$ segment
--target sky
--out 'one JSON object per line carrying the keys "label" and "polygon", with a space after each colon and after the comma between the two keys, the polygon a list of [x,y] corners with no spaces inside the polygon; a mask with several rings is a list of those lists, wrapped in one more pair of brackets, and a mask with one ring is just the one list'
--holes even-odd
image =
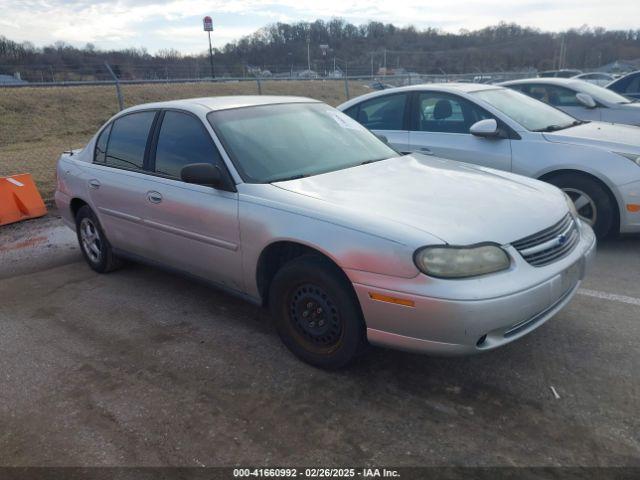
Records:
{"label": "sky", "polygon": [[357,25],[372,20],[403,26],[414,25],[417,29],[432,27],[453,33],[463,29],[477,29],[503,21],[514,22],[548,31],[558,31],[585,25],[617,29],[637,29],[640,16],[640,0],[335,0],[165,0],[0,0],[0,34],[15,41],[30,41],[39,46],[61,41],[80,47],[90,42],[100,49],[119,49],[131,47],[144,47],[153,54],[161,49],[174,48],[185,53],[201,53],[207,49],[206,33],[202,31],[202,17],[209,14],[215,24],[211,42],[218,47],[249,34],[270,23],[323,20],[339,17]]}

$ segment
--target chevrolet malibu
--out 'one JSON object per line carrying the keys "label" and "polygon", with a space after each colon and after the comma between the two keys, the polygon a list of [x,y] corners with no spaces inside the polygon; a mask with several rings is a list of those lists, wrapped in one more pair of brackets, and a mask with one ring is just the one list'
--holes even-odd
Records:
{"label": "chevrolet malibu", "polygon": [[367,343],[433,354],[454,355],[487,351],[518,339],[544,323],[568,303],[576,291],[595,248],[595,237],[590,227],[578,217],[569,198],[554,186],[513,174],[417,154],[402,157],[357,122],[325,104],[305,98],[260,96],[203,98],[142,105],[120,112],[102,127],[84,149],[62,155],[58,162],[56,202],[67,225],[76,231],[84,257],[91,268],[103,274],[119,267],[125,258],[159,265],[194,276],[257,304],[268,306],[284,344],[296,355],[308,363],[325,368],[343,367],[362,352]]}

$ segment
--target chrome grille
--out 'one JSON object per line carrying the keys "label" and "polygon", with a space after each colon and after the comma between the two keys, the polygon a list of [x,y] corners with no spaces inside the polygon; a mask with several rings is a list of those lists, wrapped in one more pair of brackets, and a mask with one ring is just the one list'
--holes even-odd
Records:
{"label": "chrome grille", "polygon": [[546,265],[558,260],[568,254],[575,247],[579,240],[579,234],[576,223],[569,213],[562,220],[550,227],[539,232],[512,243],[526,261],[530,264],[537,267]]}

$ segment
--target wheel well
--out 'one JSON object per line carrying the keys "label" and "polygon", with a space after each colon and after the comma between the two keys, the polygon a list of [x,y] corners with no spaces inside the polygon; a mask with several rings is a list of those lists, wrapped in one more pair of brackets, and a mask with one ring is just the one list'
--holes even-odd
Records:
{"label": "wheel well", "polygon": [[614,210],[615,215],[613,220],[612,231],[615,232],[619,231],[620,225],[620,206],[615,196],[606,183],[596,176],[586,172],[578,170],[564,169],[546,173],[537,179],[548,183],[553,178],[565,174],[577,175],[583,177],[589,178],[599,184],[605,191],[616,208]]}
{"label": "wheel well", "polygon": [[279,241],[270,245],[263,250],[259,258],[256,273],[257,286],[261,297],[263,305],[267,305],[270,285],[273,279],[280,268],[293,259],[306,255],[312,255],[321,257],[334,266],[343,274],[345,279],[350,283],[347,276],[337,264],[329,257],[320,251],[316,249],[299,243],[287,241]]}
{"label": "wheel well", "polygon": [[86,205],[88,204],[84,201],[78,198],[73,198],[70,203],[70,207],[74,220],[76,217],[77,213],[81,207]]}

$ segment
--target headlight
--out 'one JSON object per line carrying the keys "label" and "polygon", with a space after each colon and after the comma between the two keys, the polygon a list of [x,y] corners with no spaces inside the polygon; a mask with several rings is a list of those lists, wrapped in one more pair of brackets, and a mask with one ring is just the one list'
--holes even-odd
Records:
{"label": "headlight", "polygon": [[574,203],[572,199],[565,193],[565,199],[570,213],[574,220],[578,219],[578,213]]}
{"label": "headlight", "polygon": [[633,153],[617,152],[613,152],[630,160],[640,166],[640,154]]}
{"label": "headlight", "polygon": [[506,252],[497,245],[488,244],[468,247],[438,246],[423,247],[415,252],[414,259],[417,267],[425,274],[436,277],[451,278],[466,278],[496,272],[510,268],[510,259]]}

